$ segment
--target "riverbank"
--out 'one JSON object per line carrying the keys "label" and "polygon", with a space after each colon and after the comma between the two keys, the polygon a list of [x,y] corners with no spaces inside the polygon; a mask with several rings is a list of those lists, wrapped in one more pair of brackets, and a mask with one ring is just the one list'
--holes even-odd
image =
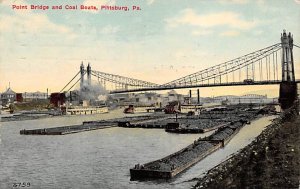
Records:
{"label": "riverbank", "polygon": [[[299,186],[300,172],[300,139],[299,134],[300,116],[292,116],[290,113],[277,119],[269,126],[249,145],[238,153],[219,165],[207,172],[206,176],[200,179],[194,187],[195,188],[266,188],[298,188]],[[289,118],[294,117],[293,120]]]}

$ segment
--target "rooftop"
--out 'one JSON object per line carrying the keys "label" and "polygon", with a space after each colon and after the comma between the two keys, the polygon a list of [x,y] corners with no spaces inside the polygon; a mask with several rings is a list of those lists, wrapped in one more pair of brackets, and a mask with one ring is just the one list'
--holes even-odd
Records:
{"label": "rooftop", "polygon": [[16,92],[15,92],[10,88],[9,88],[4,92],[1,94],[16,94]]}

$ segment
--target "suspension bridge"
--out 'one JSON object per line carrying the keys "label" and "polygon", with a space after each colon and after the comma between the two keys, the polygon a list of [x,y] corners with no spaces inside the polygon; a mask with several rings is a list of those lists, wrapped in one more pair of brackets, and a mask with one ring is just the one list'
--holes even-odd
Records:
{"label": "suspension bridge", "polygon": [[[82,89],[84,81],[84,75],[87,74],[88,82],[86,83],[91,84],[91,76],[96,77],[99,85],[106,89],[109,84],[111,87],[109,91],[109,94],[151,91],[175,89],[198,88],[206,87],[231,86],[258,85],[280,85],[279,100],[283,106],[287,108],[297,97],[297,84],[300,80],[295,78],[295,74],[293,50],[294,47],[299,48],[299,46],[293,43],[293,37],[291,33],[288,33],[284,30],[282,34],[280,43],[275,44],[245,55],[208,68],[191,74],[163,84],[159,84],[123,76],[103,72],[94,70],[88,65],[86,71],[82,63],[80,70],[73,78],[61,91],[63,91],[69,87],[69,91],[74,87],[76,83],[79,82]],[[80,73],[80,77],[72,86],[71,84]]]}

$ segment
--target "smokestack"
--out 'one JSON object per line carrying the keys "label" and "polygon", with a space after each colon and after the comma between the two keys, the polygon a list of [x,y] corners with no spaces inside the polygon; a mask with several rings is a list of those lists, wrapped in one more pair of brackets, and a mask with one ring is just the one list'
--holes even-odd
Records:
{"label": "smokestack", "polygon": [[80,82],[80,91],[82,91],[84,84],[84,66],[82,61],[80,68],[81,81]]}
{"label": "smokestack", "polygon": [[91,68],[90,63],[88,63],[87,70],[87,78],[88,82],[87,80],[88,86],[91,86]]}
{"label": "smokestack", "polygon": [[200,103],[200,91],[201,90],[197,89],[197,101],[199,105]]}
{"label": "smokestack", "polygon": [[70,93],[70,102],[72,102],[72,91],[68,92]]}
{"label": "smokestack", "polygon": [[192,100],[192,90],[189,90],[189,97],[188,104],[191,104]]}

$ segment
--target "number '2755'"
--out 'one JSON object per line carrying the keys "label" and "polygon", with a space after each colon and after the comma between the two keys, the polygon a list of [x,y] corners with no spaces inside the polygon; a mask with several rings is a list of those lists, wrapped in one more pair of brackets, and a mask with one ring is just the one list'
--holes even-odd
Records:
{"label": "number '2755'", "polygon": [[30,182],[21,182],[23,183],[19,182],[21,183],[13,183],[13,187],[15,188],[20,187],[30,187]]}

